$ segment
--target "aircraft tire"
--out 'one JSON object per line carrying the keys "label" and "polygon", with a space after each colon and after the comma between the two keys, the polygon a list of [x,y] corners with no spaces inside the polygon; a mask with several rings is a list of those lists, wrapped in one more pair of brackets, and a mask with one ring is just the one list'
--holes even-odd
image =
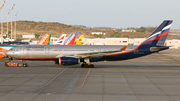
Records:
{"label": "aircraft tire", "polygon": [[89,67],[91,68],[94,68],[94,65],[92,64],[91,63]]}
{"label": "aircraft tire", "polygon": [[84,62],[82,65],[81,63],[81,67],[84,67],[85,66]]}
{"label": "aircraft tire", "polygon": [[90,66],[88,64],[84,64],[84,68],[88,68]]}
{"label": "aircraft tire", "polygon": [[8,67],[9,67],[6,61],[5,66]]}
{"label": "aircraft tire", "polygon": [[22,65],[24,66],[22,67],[28,67],[28,64],[26,63]]}

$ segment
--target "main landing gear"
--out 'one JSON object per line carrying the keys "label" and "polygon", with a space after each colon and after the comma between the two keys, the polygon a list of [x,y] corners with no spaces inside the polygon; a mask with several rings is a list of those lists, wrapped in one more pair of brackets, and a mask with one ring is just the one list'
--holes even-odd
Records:
{"label": "main landing gear", "polygon": [[81,67],[86,68],[94,68],[94,65],[92,64],[83,63],[82,65],[81,63]]}
{"label": "main landing gear", "polygon": [[90,64],[90,62],[89,58],[85,58],[83,64],[81,64],[81,67],[88,68],[94,68],[94,65],[92,64]]}

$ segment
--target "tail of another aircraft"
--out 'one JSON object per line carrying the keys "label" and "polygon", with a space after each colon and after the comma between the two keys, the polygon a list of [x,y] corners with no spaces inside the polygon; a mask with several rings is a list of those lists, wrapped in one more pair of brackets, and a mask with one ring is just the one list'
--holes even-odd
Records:
{"label": "tail of another aircraft", "polygon": [[65,41],[64,45],[74,45],[75,40],[78,34],[78,32],[76,32],[74,33],[69,35],[68,37]]}
{"label": "tail of another aircraft", "polygon": [[156,29],[154,30],[150,36],[148,36],[146,40],[139,45],[139,47],[143,45],[159,46],[163,46],[167,37],[169,31],[173,21],[171,20],[164,20],[160,26]]}
{"label": "tail of another aircraft", "polygon": [[37,44],[38,45],[43,45],[41,44],[45,45],[49,45],[50,43],[51,34],[50,33],[46,33]]}
{"label": "tail of another aircraft", "polygon": [[56,45],[64,45],[65,40],[66,36],[66,34],[62,34],[57,41],[56,41],[51,44]]}
{"label": "tail of another aircraft", "polygon": [[83,42],[82,41],[84,35],[81,35],[75,42],[76,45],[83,45],[85,43]]}

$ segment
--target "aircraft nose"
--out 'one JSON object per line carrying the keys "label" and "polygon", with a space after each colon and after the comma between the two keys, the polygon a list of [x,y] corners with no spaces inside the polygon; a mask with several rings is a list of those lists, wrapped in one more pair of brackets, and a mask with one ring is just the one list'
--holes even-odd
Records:
{"label": "aircraft nose", "polygon": [[5,55],[10,56],[12,56],[13,53],[11,51],[7,51],[6,53],[5,51]]}

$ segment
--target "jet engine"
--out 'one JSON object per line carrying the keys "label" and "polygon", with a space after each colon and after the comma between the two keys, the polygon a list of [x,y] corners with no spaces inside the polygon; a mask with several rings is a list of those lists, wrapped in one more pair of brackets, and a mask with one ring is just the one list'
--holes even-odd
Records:
{"label": "jet engine", "polygon": [[55,61],[55,64],[64,65],[73,65],[81,63],[80,62],[80,60],[75,58],[67,57],[61,57],[60,56],[59,61]]}

